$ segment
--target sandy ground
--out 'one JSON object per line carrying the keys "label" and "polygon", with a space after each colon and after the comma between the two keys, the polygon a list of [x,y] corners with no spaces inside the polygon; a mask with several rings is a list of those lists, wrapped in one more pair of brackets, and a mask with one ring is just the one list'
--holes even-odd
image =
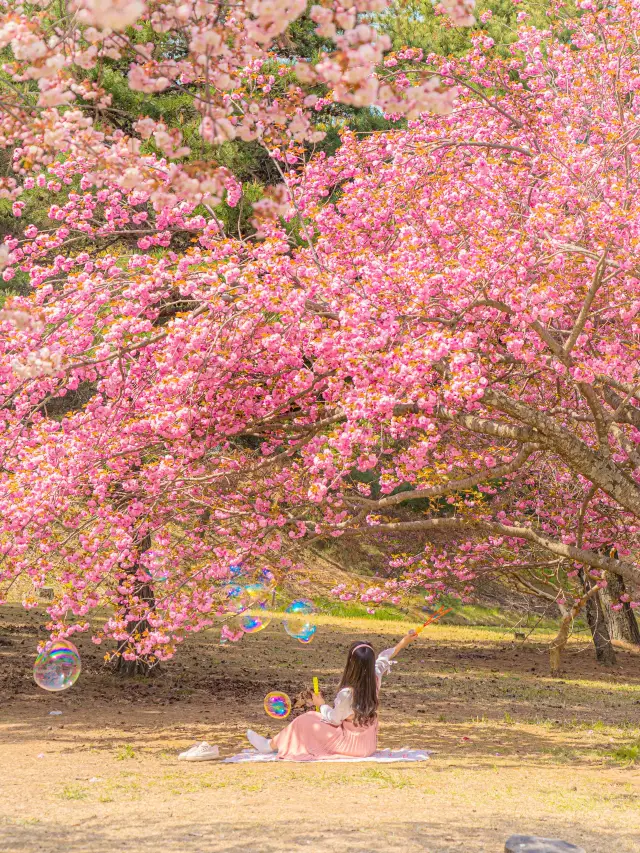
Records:
{"label": "sandy ground", "polygon": [[248,726],[274,734],[281,725],[265,716],[261,699],[272,688],[294,694],[318,674],[326,696],[331,695],[351,639],[370,638],[379,649],[393,644],[405,627],[396,623],[325,620],[314,643],[304,647],[289,638],[275,622],[264,632],[222,649],[213,635],[194,638],[158,679],[121,682],[101,666],[101,648],[81,643],[84,671],[75,687],[63,694],[47,694],[35,687],[30,674],[42,616],[0,607],[0,851],[8,853],[207,853],[215,851],[293,851],[311,849],[340,853],[502,851],[507,837],[516,832],[563,838],[585,847],[588,853],[628,853],[640,851],[640,764],[624,764],[611,757],[618,748],[640,740],[640,656],[621,651],[617,668],[607,673],[594,663],[588,644],[572,643],[563,680],[550,680],[542,642],[513,643],[493,630],[431,626],[386,680],[381,713],[381,747],[425,747],[435,751],[429,763],[414,765],[273,764],[247,767],[211,763],[177,763],[177,753],[200,739],[219,744],[224,756],[246,747],[243,736]]}

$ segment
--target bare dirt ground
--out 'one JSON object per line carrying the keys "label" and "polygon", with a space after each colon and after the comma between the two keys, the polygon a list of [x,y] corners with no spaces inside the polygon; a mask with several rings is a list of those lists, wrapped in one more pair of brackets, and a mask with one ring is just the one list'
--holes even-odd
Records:
{"label": "bare dirt ground", "polygon": [[247,726],[275,734],[281,724],[266,717],[261,703],[268,690],[281,689],[293,695],[318,675],[327,697],[338,679],[347,645],[355,638],[369,638],[380,650],[392,644],[408,626],[389,622],[324,619],[314,643],[305,647],[290,639],[275,621],[266,631],[221,649],[214,633],[193,638],[157,679],[122,682],[102,668],[102,648],[80,641],[84,670],[76,686],[63,694],[47,694],[36,687],[30,674],[43,615],[0,607],[0,851],[8,853],[198,853],[245,851],[271,853],[312,849],[340,853],[502,851],[507,837],[516,832],[563,838],[585,847],[588,853],[628,853],[640,851],[640,765],[615,761],[613,752],[640,740],[640,656],[620,651],[616,670],[606,671],[594,664],[588,643],[572,642],[563,680],[549,679],[542,637],[515,644],[496,631],[433,625],[405,654],[383,687],[380,746],[434,749],[430,762],[416,765],[275,764],[247,766],[178,763],[176,754],[200,739],[219,744],[223,756],[242,750]]}

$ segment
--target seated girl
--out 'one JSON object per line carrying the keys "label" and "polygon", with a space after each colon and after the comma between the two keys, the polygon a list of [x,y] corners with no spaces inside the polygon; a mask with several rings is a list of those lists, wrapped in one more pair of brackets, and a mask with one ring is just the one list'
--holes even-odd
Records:
{"label": "seated girl", "polygon": [[259,752],[265,754],[277,752],[278,758],[299,761],[325,759],[336,757],[367,757],[375,753],[377,748],[379,694],[382,676],[388,673],[396,655],[418,636],[411,630],[395,647],[385,650],[376,657],[372,645],[367,642],[354,642],[349,651],[344,671],[333,706],[325,704],[321,694],[314,694],[314,703],[320,711],[309,711],[289,723],[276,737],[269,739],[248,729],[247,737],[252,746]]}

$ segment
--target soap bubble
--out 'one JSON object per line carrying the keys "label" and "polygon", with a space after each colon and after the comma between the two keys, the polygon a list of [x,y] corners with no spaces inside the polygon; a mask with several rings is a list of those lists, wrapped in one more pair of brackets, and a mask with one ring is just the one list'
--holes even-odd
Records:
{"label": "soap bubble", "polygon": [[149,575],[153,583],[163,583],[167,581],[169,577],[169,557],[149,548],[144,554],[141,561]]}
{"label": "soap bubble", "polygon": [[300,643],[306,644],[310,643],[313,639],[318,628],[314,625],[307,624],[303,630],[296,638]]}
{"label": "soap bubble", "polygon": [[224,604],[225,613],[239,614],[243,613],[249,608],[251,601],[251,596],[247,592],[245,586],[235,583],[229,583],[223,587],[222,592],[225,599]]}
{"label": "soap bubble", "polygon": [[75,646],[67,641],[56,641],[38,656],[34,665],[34,679],[39,687],[50,692],[61,691],[73,686],[81,673],[81,663],[79,654]]}
{"label": "soap bubble", "polygon": [[283,627],[288,635],[306,644],[312,640],[317,630],[317,627],[314,615],[315,609],[314,603],[307,599],[297,599],[288,606],[285,611],[285,618],[283,622]]}
{"label": "soap bubble", "polygon": [[251,600],[251,604],[249,608],[240,618],[240,624],[243,630],[247,633],[256,633],[262,630],[268,626],[272,618],[269,611],[271,592],[267,587],[262,584],[253,584],[246,587],[246,591],[250,596]]}
{"label": "soap bubble", "polygon": [[274,691],[267,694],[264,700],[264,708],[266,713],[273,718],[284,719],[290,714],[292,706],[290,698],[284,693],[280,691]]}
{"label": "soap bubble", "polygon": [[245,586],[244,589],[246,595],[253,601],[260,599],[265,599],[268,597],[269,593],[268,589],[261,583],[253,583]]}

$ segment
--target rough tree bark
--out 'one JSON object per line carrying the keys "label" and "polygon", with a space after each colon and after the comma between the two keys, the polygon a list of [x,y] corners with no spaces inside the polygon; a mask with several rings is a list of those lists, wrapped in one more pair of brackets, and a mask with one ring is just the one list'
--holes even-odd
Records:
{"label": "rough tree bark", "polygon": [[[595,593],[586,600],[585,607],[586,616],[591,633],[596,653],[597,661],[606,666],[616,665],[616,657],[609,632],[600,594]],[[591,592],[596,586],[582,569],[579,576],[586,592]]]}
{"label": "rough tree bark", "polygon": [[608,586],[601,590],[600,594],[611,640],[617,640],[640,646],[640,629],[634,613],[628,602],[624,603],[622,610],[614,611],[611,606],[618,602],[621,596],[627,593],[623,578],[614,572],[606,572]]}
{"label": "rough tree bark", "polygon": [[[119,675],[127,677],[138,675],[147,676],[158,673],[159,665],[157,661],[151,660],[144,656],[139,657],[134,660],[128,660],[123,657],[123,652],[127,651],[128,641],[124,641],[117,647],[114,669]],[[134,592],[135,596],[149,605],[150,609],[155,608],[155,597],[153,588],[150,583],[137,583]],[[140,542],[138,550],[139,556],[151,547],[151,537],[147,534]],[[146,619],[137,622],[136,631],[141,634],[150,627]],[[134,575],[139,565],[135,564],[127,573]]]}
{"label": "rough tree bark", "polygon": [[562,605],[558,604],[562,617],[561,623],[558,633],[552,642],[549,649],[550,657],[550,670],[552,676],[558,676],[561,671],[561,664],[562,654],[567,644],[573,622],[581,611],[598,592],[597,587],[593,586],[568,610]]}

